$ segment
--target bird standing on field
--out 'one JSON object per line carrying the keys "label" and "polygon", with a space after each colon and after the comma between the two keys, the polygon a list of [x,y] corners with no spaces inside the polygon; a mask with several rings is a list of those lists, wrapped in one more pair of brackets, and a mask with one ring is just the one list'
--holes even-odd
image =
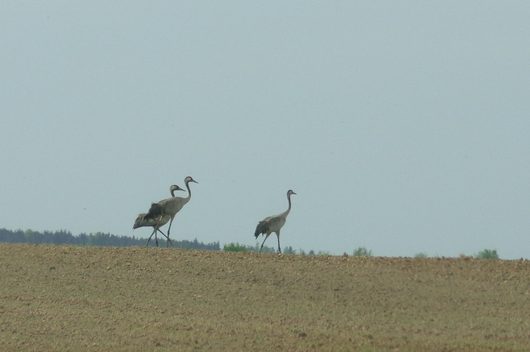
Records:
{"label": "bird standing on field", "polygon": [[291,190],[287,190],[288,205],[288,209],[284,212],[280,214],[268,217],[259,222],[257,226],[255,232],[256,240],[261,234],[265,234],[265,238],[262,243],[260,249],[260,253],[265,242],[271,233],[276,233],[278,242],[278,252],[281,253],[280,240],[280,231],[286,221],[286,219],[291,209],[291,195],[297,194]]}
{"label": "bird standing on field", "polygon": [[148,212],[145,216],[145,220],[155,219],[161,216],[164,217],[169,216],[170,222],[167,234],[168,238],[169,238],[171,226],[174,218],[177,213],[188,203],[191,198],[191,190],[189,184],[190,182],[197,183],[191,176],[187,176],[184,181],[188,192],[188,196],[183,198],[184,197],[176,197],[168,198],[152,204]]}
{"label": "bird standing on field", "polygon": [[[154,234],[155,238],[155,243],[158,248],[158,243],[157,232],[160,232],[167,240],[166,244],[168,247],[171,242],[168,236],[159,229],[164,225],[171,219],[170,216],[161,214],[160,216],[150,218],[146,218],[147,213],[140,213],[137,217],[133,226],[133,230],[140,227],[153,227],[153,231],[147,241],[146,245],[147,247]],[[174,192],[180,190],[185,191],[177,185],[171,185],[170,188],[170,192],[173,198],[175,196]]]}

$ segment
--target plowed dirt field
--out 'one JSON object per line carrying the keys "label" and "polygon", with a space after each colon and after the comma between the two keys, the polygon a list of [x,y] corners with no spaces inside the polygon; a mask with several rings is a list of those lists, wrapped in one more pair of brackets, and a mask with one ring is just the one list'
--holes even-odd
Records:
{"label": "plowed dirt field", "polygon": [[449,259],[372,258],[317,256],[304,256],[189,251],[176,249],[79,247],[0,244],[0,351],[353,351],[530,351],[530,261],[477,260],[467,258]]}

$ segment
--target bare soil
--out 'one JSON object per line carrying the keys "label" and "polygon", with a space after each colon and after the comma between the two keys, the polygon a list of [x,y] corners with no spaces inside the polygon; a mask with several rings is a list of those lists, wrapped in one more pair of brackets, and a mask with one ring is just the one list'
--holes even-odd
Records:
{"label": "bare soil", "polygon": [[0,244],[0,351],[333,351],[530,351],[530,261],[517,261],[431,258],[427,259],[311,256],[210,252],[169,249],[79,247]]}

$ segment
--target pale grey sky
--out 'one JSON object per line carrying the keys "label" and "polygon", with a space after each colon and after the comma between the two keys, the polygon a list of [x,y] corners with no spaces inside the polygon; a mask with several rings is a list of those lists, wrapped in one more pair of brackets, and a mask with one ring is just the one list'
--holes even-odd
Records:
{"label": "pale grey sky", "polygon": [[423,253],[451,256],[476,253],[483,248],[495,248],[503,258],[530,257],[530,2],[526,1],[367,1],[45,1],[0,1],[0,163],[0,228],[44,230],[66,229],[74,232],[106,232],[147,237],[149,229],[131,230],[136,214],[147,210],[151,202],[167,197],[171,183],[182,185],[184,177],[191,174],[200,184],[194,185],[192,200],[176,219],[172,229],[173,238],[254,244],[253,230],[260,219],[287,209],[286,190],[295,189],[292,211],[282,233],[282,246],[342,253],[362,245],[385,257]]}

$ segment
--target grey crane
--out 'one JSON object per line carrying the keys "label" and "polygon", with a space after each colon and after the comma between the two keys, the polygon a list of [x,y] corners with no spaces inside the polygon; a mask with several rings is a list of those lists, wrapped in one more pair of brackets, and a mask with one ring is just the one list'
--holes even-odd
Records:
{"label": "grey crane", "polygon": [[260,253],[262,249],[265,242],[271,233],[276,233],[277,238],[278,242],[278,252],[281,253],[280,240],[280,231],[286,221],[286,219],[291,209],[291,195],[297,194],[292,190],[288,190],[287,193],[288,205],[288,209],[284,212],[280,214],[268,217],[259,222],[257,226],[254,234],[257,240],[258,236],[264,233],[265,237],[262,243],[260,249]]}
{"label": "grey crane", "polygon": [[188,193],[188,197],[176,197],[168,198],[152,204],[148,212],[145,217],[146,220],[155,219],[161,216],[163,217],[168,216],[170,217],[170,222],[167,234],[168,238],[169,238],[171,226],[174,218],[177,213],[190,201],[191,197],[191,190],[189,184],[190,182],[197,183],[191,176],[187,176],[184,180]]}
{"label": "grey crane", "polygon": [[[140,213],[137,217],[133,226],[133,229],[144,227],[153,227],[153,231],[147,241],[146,245],[147,247],[154,234],[155,238],[155,243],[158,248],[158,243],[157,232],[160,232],[167,240],[166,244],[168,247],[171,242],[168,235],[165,234],[159,229],[164,225],[172,218],[167,215],[161,215],[154,217],[147,217],[147,213]],[[174,192],[179,190],[183,191],[185,190],[177,185],[170,185],[170,192],[173,198],[175,196]]]}

